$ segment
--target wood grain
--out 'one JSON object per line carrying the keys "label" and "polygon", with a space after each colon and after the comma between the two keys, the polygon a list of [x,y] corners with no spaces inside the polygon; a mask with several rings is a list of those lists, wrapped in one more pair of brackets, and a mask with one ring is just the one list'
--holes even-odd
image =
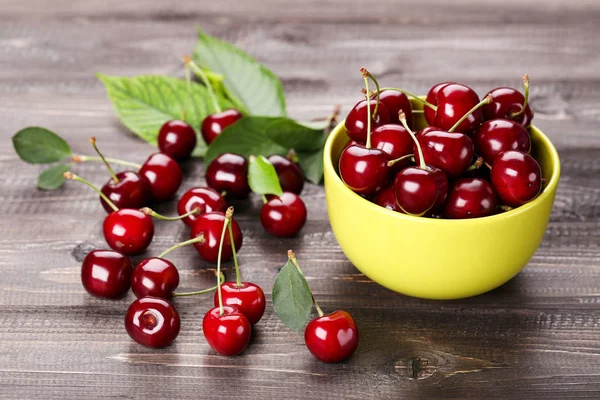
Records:
{"label": "wood grain", "polygon": [[[487,2],[426,0],[403,6],[392,0],[307,2],[265,1],[78,1],[0,1],[0,114],[2,122],[0,157],[0,399],[161,398],[347,398],[447,398],[535,398],[600,398],[600,139],[597,128],[600,118],[600,24],[600,2],[551,0]],[[73,183],[51,193],[35,190],[35,180],[42,168],[21,163],[10,145],[10,136],[25,125],[43,125],[64,135],[77,153],[90,153],[86,139],[93,134],[108,154],[142,162],[153,149],[125,130],[116,119],[95,72],[120,75],[157,74],[183,75],[178,60],[193,49],[195,24],[242,47],[273,69],[284,80],[290,115],[304,120],[328,114],[334,104],[342,104],[345,111],[356,101],[361,84],[358,68],[365,65],[383,81],[421,93],[443,78],[470,84],[481,94],[498,85],[516,85],[525,71],[532,77],[532,98],[536,124],[553,139],[561,155],[562,176],[551,220],[539,250],[524,271],[502,287],[476,298],[439,302],[410,298],[393,293],[364,278],[344,257],[330,230],[322,187],[308,184],[303,195],[309,210],[309,221],[298,237],[285,241],[265,235],[258,221],[260,199],[234,204],[246,240],[240,256],[246,278],[266,288],[269,305],[245,355],[233,358],[217,357],[202,338],[201,321],[212,300],[208,297],[175,300],[184,325],[176,342],[166,350],[150,350],[133,343],[124,332],[122,317],[133,296],[117,301],[98,300],[86,294],[79,281],[79,265],[88,250],[105,247],[100,230],[103,214],[93,193]],[[315,360],[304,347],[302,338],[284,327],[271,311],[270,288],[288,248],[296,250],[313,291],[327,310],[342,308],[354,314],[362,334],[358,352],[346,363],[328,366]],[[172,253],[172,261],[181,268],[182,290],[210,286],[214,267],[198,260],[191,248]],[[149,254],[154,255],[189,234],[183,224],[160,221]],[[187,177],[181,190],[204,183],[202,162],[192,160],[183,165]],[[79,165],[77,172],[100,184],[107,177],[101,165]],[[157,210],[167,214],[175,213],[174,204],[163,204]]]}

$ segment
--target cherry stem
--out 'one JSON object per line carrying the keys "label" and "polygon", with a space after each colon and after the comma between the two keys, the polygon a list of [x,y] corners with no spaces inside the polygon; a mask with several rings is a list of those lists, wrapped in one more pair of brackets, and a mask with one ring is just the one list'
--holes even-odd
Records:
{"label": "cherry stem", "polygon": [[113,158],[103,158],[95,156],[79,155],[73,155],[72,158],[72,162],[77,163],[85,162],[89,161],[93,161],[110,162],[110,163],[122,165],[140,169],[143,165],[136,163],[127,161]]}
{"label": "cherry stem", "polygon": [[434,110],[435,111],[437,111],[437,106],[434,105],[430,103],[416,95],[403,89],[395,88],[391,87],[388,87],[380,89],[380,91],[388,90],[397,91],[405,94],[406,95],[411,97],[420,102],[426,106]]}
{"label": "cherry stem", "polygon": [[[304,278],[305,278],[305,276],[301,269],[293,251],[292,250],[288,250],[288,258]],[[323,317],[324,313],[320,307],[311,291],[311,297],[319,316],[319,317]]]}
{"label": "cherry stem", "polygon": [[455,123],[448,131],[450,133],[454,132],[455,129],[474,112],[481,107],[486,104],[492,103],[493,99],[490,95],[488,95],[482,100],[472,108]]}
{"label": "cherry stem", "polygon": [[[191,296],[204,294],[215,290],[219,287],[216,284],[215,286],[197,291],[190,292],[172,293],[172,296],[175,297]],[[225,278],[223,274],[221,273],[219,277],[220,281],[221,285],[223,283]]]}
{"label": "cherry stem", "polygon": [[157,219],[168,221],[175,221],[180,220],[192,215],[198,214],[201,211],[197,208],[194,208],[194,209],[184,214],[180,215],[176,217],[170,217],[164,216],[158,213],[147,207],[145,207],[140,209],[143,213]]}
{"label": "cherry stem", "polygon": [[522,78],[523,83],[524,87],[524,101],[521,110],[515,113],[510,113],[510,118],[512,119],[519,116],[525,112],[527,105],[528,107],[529,87],[529,78],[528,74],[525,74]]}
{"label": "cherry stem", "polygon": [[366,90],[367,114],[367,131],[366,148],[369,149],[371,148],[371,123],[372,119],[370,103],[369,88],[369,79],[368,77],[364,77],[365,86]]}
{"label": "cherry stem", "polygon": [[[233,215],[234,209],[231,205],[226,211],[225,215],[225,219],[221,235],[219,248],[217,260],[217,275],[220,276],[221,272],[221,264],[223,245],[226,231],[229,224]],[[221,316],[225,315],[224,314],[224,310],[222,296],[220,279],[217,280],[218,283],[217,286],[219,305],[219,311]]]}
{"label": "cherry stem", "polygon": [[106,159],[100,151],[97,146],[96,141],[96,139],[93,135],[90,139],[90,143],[91,143],[94,149],[106,166],[115,183],[119,183],[119,180],[114,171]]}
{"label": "cherry stem", "polygon": [[188,55],[184,56],[184,61],[201,80],[206,87],[214,107],[216,113],[218,113],[222,111],[215,94],[211,84],[206,74]]}
{"label": "cherry stem", "polygon": [[88,181],[68,171],[63,174],[63,176],[65,179],[77,181],[85,184],[90,187],[95,191],[96,191],[101,198],[114,210],[112,211],[118,211],[119,209],[111,200],[94,185]]}
{"label": "cherry stem", "polygon": [[[378,82],[376,79],[366,68],[362,67],[360,71],[364,78],[369,78],[373,81],[376,86],[376,105],[372,115],[372,119],[376,117],[380,101],[380,87]],[[369,93],[368,86],[367,87],[366,92]],[[367,99],[367,101],[370,101],[370,95]]]}
{"label": "cherry stem", "polygon": [[196,237],[176,244],[162,252],[158,257],[163,259],[166,255],[172,251],[184,246],[191,244],[200,243],[205,241],[206,240],[204,236],[205,235],[200,235]]}
{"label": "cherry stem", "polygon": [[387,162],[387,166],[390,167],[391,167],[398,162],[402,161],[409,158],[414,157],[414,154],[408,154],[406,155],[405,155],[396,159],[391,160]]}
{"label": "cherry stem", "polygon": [[268,200],[266,196],[267,195],[261,194],[260,195],[264,205],[265,204],[269,201]]}
{"label": "cherry stem", "polygon": [[406,118],[405,113],[401,110],[400,109],[399,115],[399,119],[404,128],[405,128],[410,135],[414,142],[417,148],[419,156],[419,159],[420,169],[424,170],[426,169],[426,165],[420,144],[417,139],[415,135],[412,131],[408,126],[406,122]]}
{"label": "cherry stem", "polygon": [[236,275],[236,281],[237,287],[241,287],[242,283],[241,281],[241,277],[235,246],[233,234],[232,224],[230,223],[228,228],[230,241],[231,243],[233,258]]}
{"label": "cherry stem", "polygon": [[467,171],[471,171],[479,169],[484,163],[484,161],[482,157],[478,157],[474,163],[465,170]]}

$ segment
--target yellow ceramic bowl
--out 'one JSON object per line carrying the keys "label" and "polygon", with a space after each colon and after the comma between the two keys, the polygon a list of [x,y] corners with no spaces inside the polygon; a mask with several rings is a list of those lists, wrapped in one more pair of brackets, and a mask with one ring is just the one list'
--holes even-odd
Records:
{"label": "yellow ceramic bowl", "polygon": [[[385,209],[359,196],[347,188],[337,173],[339,157],[349,139],[342,121],[330,135],[324,149],[324,178],[329,217],[334,234],[347,258],[367,277],[387,288],[406,295],[431,299],[456,299],[482,294],[505,283],[523,269],[535,252],[542,239],[549,220],[560,174],[560,166],[558,154],[549,139],[539,130],[532,126],[530,130],[532,139],[532,154],[541,165],[543,176],[548,181],[542,193],[534,200],[513,210],[484,218],[458,220],[447,220],[413,217]],[[416,128],[423,128],[426,124],[422,113],[415,114],[414,123]],[[413,103],[413,109],[422,109],[420,103]]]}

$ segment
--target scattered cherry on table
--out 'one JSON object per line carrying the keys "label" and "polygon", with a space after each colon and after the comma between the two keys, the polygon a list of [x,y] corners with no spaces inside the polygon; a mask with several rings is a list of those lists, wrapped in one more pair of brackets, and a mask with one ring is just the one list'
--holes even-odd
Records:
{"label": "scattered cherry on table", "polygon": [[148,297],[146,296],[169,299],[179,284],[179,272],[175,265],[166,259],[158,257],[152,257],[142,260],[135,268],[131,276],[131,287],[133,292],[137,298]]}
{"label": "scattered cherry on table", "polygon": [[81,271],[81,279],[83,286],[87,292],[95,296],[104,298],[113,299],[121,298],[126,294],[130,287],[130,279],[132,274],[133,268],[131,261],[123,253],[112,250],[94,250],[87,254],[83,261]]}
{"label": "scattered cherry on table", "polygon": [[167,299],[152,297],[143,297],[134,301],[129,307],[125,316],[125,327],[128,334],[134,341],[145,346],[153,348],[163,348],[174,342],[180,331],[180,317],[174,306]]}

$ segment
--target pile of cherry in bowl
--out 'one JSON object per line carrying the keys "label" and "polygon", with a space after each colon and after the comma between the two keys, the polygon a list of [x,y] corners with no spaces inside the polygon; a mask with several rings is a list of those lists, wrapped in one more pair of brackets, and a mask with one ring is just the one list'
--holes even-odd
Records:
{"label": "pile of cherry in bowl", "polygon": [[[365,99],[358,102],[349,113],[345,121],[345,128],[351,140],[340,156],[339,173],[345,184],[353,191],[383,207],[408,215],[453,219],[485,217],[523,205],[538,196],[544,186],[540,165],[531,155],[531,140],[528,130],[534,114],[528,104],[529,80],[527,74],[523,78],[525,95],[513,88],[501,87],[493,89],[481,100],[473,89],[461,84],[445,82],[433,85],[424,100],[398,88],[381,88],[372,74],[363,68],[361,72],[365,81]],[[413,111],[408,97],[423,103],[424,116],[429,126],[416,132],[411,130]],[[378,90],[369,93],[368,82],[373,80]]]}

